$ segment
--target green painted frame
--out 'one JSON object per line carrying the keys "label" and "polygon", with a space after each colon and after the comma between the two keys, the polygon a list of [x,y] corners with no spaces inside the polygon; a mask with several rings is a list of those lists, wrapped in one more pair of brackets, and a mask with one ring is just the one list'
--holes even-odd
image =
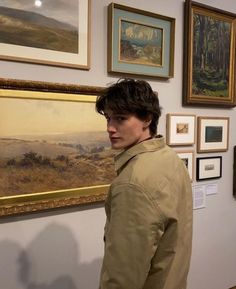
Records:
{"label": "green painted frame", "polygon": [[[137,76],[141,76],[154,77],[166,79],[174,77],[174,55],[175,33],[175,19],[170,17],[165,16],[142,10],[118,4],[112,2],[108,7],[108,72],[115,74],[123,74]],[[141,64],[133,61],[121,61],[120,57],[121,37],[121,21],[125,21],[137,26],[142,26],[143,29],[156,30],[163,30],[163,44],[161,54],[163,58],[162,65]],[[150,38],[146,35],[145,41],[149,44],[143,47],[149,46],[149,49],[157,49],[157,46],[151,44],[152,38],[149,34]],[[136,51],[136,55],[141,51]],[[145,53],[143,48],[141,52]],[[144,38],[142,38],[143,42]]]}

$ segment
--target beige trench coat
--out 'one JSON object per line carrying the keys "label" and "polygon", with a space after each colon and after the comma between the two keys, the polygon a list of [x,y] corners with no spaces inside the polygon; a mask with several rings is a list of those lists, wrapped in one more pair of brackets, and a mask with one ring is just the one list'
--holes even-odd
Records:
{"label": "beige trench coat", "polygon": [[186,289],[186,282],[190,261],[192,237],[192,195],[191,184],[187,170],[183,163],[172,149],[165,145],[163,137],[147,140],[134,146],[118,155],[115,160],[115,165],[118,175],[112,184],[105,205],[107,219],[105,227],[105,250],[100,280],[100,289]]}

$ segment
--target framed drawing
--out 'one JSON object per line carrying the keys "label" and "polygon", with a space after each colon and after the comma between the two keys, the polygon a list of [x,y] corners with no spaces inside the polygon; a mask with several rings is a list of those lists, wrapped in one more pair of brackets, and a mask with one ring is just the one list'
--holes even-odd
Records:
{"label": "framed drawing", "polygon": [[183,114],[167,114],[166,117],[166,140],[167,144],[171,146],[186,145],[191,145],[195,143],[195,123],[196,117],[195,115]]}
{"label": "framed drawing", "polygon": [[104,200],[107,191],[108,185],[115,175],[113,168],[113,153],[109,148],[109,143],[106,133],[106,121],[95,112],[95,98],[102,88],[94,87],[35,82],[19,81],[0,79],[0,173],[1,177],[0,186],[0,216],[16,214],[89,203],[93,203]]}
{"label": "framed drawing", "polygon": [[197,138],[197,152],[199,153],[216,152],[223,152],[228,150],[229,127],[229,117],[198,117],[197,132],[198,137]]}
{"label": "framed drawing", "polygon": [[217,106],[222,107],[234,107],[236,104],[236,86],[235,82],[236,68],[235,52],[236,46],[236,14],[235,14],[198,3],[190,0],[185,0],[185,16],[184,57],[183,93],[183,105],[201,105],[211,107]]}
{"label": "framed drawing", "polygon": [[194,151],[192,150],[190,151],[176,151],[177,154],[184,163],[188,171],[191,181],[193,181],[194,169]]}
{"label": "framed drawing", "polygon": [[197,158],[196,170],[197,172],[196,177],[197,181],[212,179],[221,178],[222,174],[222,158],[221,156],[218,156],[214,157],[209,157]]}
{"label": "framed drawing", "polygon": [[118,4],[112,3],[108,7],[108,72],[113,73],[123,73],[127,74],[153,77],[170,78],[174,76],[174,49],[175,27],[175,19],[150,12],[137,9]]}
{"label": "framed drawing", "polygon": [[58,66],[85,69],[90,69],[90,0],[71,0],[69,3],[65,0],[60,1],[60,6],[57,1],[35,1],[35,4],[28,3],[28,1],[5,1],[1,4],[0,15],[1,19],[0,36],[0,59]]}

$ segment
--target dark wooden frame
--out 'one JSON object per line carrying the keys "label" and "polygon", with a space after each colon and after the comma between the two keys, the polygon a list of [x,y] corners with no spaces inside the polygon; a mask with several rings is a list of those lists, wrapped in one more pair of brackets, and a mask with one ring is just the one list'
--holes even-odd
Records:
{"label": "dark wooden frame", "polygon": [[[228,108],[236,106],[236,86],[235,82],[236,70],[235,49],[236,45],[236,14],[235,14],[215,8],[189,0],[186,0],[185,3],[184,40],[183,71],[183,106],[196,106],[219,107],[223,107]],[[206,14],[214,18],[221,19],[227,21],[231,24],[230,57],[230,61],[229,68],[230,72],[229,79],[229,97],[210,96],[196,95],[192,94],[192,77],[193,69],[192,65],[193,49],[193,17],[194,11],[199,11]]]}

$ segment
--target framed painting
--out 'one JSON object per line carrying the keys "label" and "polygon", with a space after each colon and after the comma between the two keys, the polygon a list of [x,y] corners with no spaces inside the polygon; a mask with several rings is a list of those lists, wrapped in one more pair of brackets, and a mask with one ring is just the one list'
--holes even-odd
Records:
{"label": "framed painting", "polygon": [[195,115],[185,114],[167,114],[166,117],[166,141],[168,145],[173,146],[193,145],[195,142],[195,123],[196,117]]}
{"label": "framed painting", "polygon": [[170,17],[164,16],[114,3],[111,3],[108,7],[108,72],[113,73],[122,73],[130,75],[169,78],[173,77],[174,73],[174,49],[175,27],[175,19]]}
{"label": "framed painting", "polygon": [[197,158],[196,170],[197,172],[196,177],[197,181],[201,181],[205,180],[221,178],[222,174],[222,158],[221,156],[217,156],[215,157],[209,157]]}
{"label": "framed painting", "polygon": [[194,171],[194,151],[192,150],[190,151],[176,151],[177,154],[184,163],[188,171],[191,181],[193,181]]}
{"label": "framed painting", "polygon": [[100,115],[95,112],[95,103],[96,95],[103,89],[99,87],[68,85],[52,83],[34,82],[0,79],[0,173],[1,177],[0,184],[0,216],[31,212],[75,205],[94,203],[104,200],[110,182],[115,175],[113,168],[113,151],[109,149],[109,141],[106,135],[106,121]]}
{"label": "framed painting", "polygon": [[229,117],[198,117],[197,132],[197,153],[219,152],[224,152],[228,150],[229,127]]}
{"label": "framed painting", "polygon": [[59,5],[57,0],[47,1],[36,0],[38,1],[4,1],[1,3],[0,16],[2,20],[0,28],[0,59],[15,61],[26,62],[74,68],[86,69],[90,69],[90,0],[62,0]]}
{"label": "framed painting", "polygon": [[190,0],[185,0],[185,16],[184,57],[183,93],[183,105],[195,105],[211,107],[234,107],[236,104],[236,86],[235,82],[236,68],[235,52],[236,46],[236,14],[235,14],[198,3]]}

